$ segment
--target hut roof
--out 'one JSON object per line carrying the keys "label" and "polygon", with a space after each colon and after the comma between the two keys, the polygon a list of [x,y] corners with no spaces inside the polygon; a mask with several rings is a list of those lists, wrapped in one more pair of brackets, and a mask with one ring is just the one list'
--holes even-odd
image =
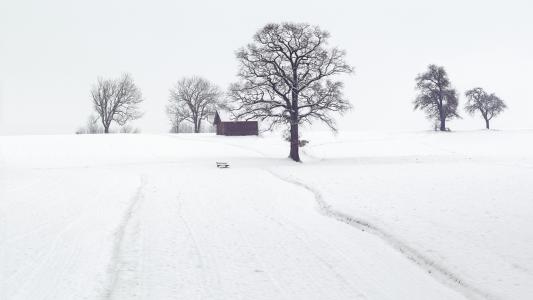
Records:
{"label": "hut roof", "polygon": [[230,113],[228,111],[222,110],[217,110],[216,109],[215,114],[213,121],[213,124],[216,125],[221,122],[228,121],[232,121],[232,117]]}

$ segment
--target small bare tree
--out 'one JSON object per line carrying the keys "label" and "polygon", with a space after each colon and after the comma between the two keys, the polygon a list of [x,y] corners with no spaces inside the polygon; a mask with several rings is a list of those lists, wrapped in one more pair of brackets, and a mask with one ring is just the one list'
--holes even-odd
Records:
{"label": "small bare tree", "polygon": [[94,107],[99,116],[101,122],[104,128],[104,133],[109,133],[110,126],[113,121],[117,122],[121,126],[125,125],[128,121],[137,119],[142,116],[138,109],[138,105],[143,101],[141,92],[134,82],[130,75],[124,74],[118,79],[105,79],[99,78],[97,83],[91,91]]}
{"label": "small bare tree", "polygon": [[457,112],[458,100],[458,96],[456,90],[452,88],[446,72],[444,68],[436,65],[429,65],[428,69],[425,73],[419,74],[416,78],[416,89],[420,92],[414,102],[414,109],[424,110],[426,112],[428,119],[434,120],[438,120],[440,124],[440,131],[446,131],[446,120],[451,119],[456,117],[460,117]]}
{"label": "small bare tree", "polygon": [[103,131],[104,131],[102,127],[98,125],[98,119],[100,119],[96,116],[91,114],[88,118],[85,127],[80,127],[76,132],[76,134],[96,134],[103,133]]}
{"label": "small bare tree", "polygon": [[331,115],[332,112],[342,113],[350,109],[351,105],[342,95],[343,82],[331,80],[335,75],[353,72],[352,67],[345,62],[345,52],[335,47],[326,48],[330,34],[318,27],[305,24],[284,23],[282,24],[268,24],[254,35],[253,43],[238,51],[237,58],[240,65],[239,75],[240,81],[230,86],[230,99],[228,104],[231,108],[236,119],[251,120],[249,119],[268,120],[270,124],[269,130],[279,124],[288,125],[290,132],[290,157],[295,161],[300,161],[299,152],[299,125],[303,123],[312,123],[314,119],[323,122],[333,130],[336,130],[335,121]]}
{"label": "small bare tree", "polygon": [[98,124],[98,117],[94,115],[91,114],[88,119],[87,122],[87,133],[92,134],[101,133],[103,132],[102,127],[101,128]]}
{"label": "small bare tree", "polygon": [[483,117],[485,121],[486,129],[490,129],[490,120],[494,117],[498,115],[506,109],[507,107],[503,100],[498,97],[494,94],[489,94],[479,87],[471,89],[465,92],[465,96],[468,98],[467,102],[465,106],[465,110],[472,115],[477,111],[479,111]]}
{"label": "small bare tree", "polygon": [[166,112],[168,117],[171,124],[171,133],[179,133],[182,127],[182,123],[190,117],[190,111],[184,102],[178,102],[171,98],[170,98],[166,108]]}
{"label": "small bare tree", "polygon": [[119,132],[121,133],[132,134],[137,134],[141,133],[140,129],[139,128],[135,128],[128,124],[121,127]]}
{"label": "small bare tree", "polygon": [[197,133],[201,130],[202,121],[207,119],[211,115],[213,115],[222,95],[219,88],[204,78],[198,77],[193,77],[189,78],[185,78],[177,82],[175,86],[170,91],[170,100],[169,110],[167,107],[167,114],[170,109],[175,121],[181,120],[178,123],[185,121],[191,122],[194,128],[194,132]]}

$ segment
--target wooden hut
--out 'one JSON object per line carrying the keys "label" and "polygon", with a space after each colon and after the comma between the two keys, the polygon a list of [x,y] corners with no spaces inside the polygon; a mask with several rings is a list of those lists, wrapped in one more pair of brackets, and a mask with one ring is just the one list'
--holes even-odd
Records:
{"label": "wooden hut", "polygon": [[216,126],[216,131],[217,135],[235,136],[258,135],[258,121],[222,121],[218,111],[216,111],[213,124]]}

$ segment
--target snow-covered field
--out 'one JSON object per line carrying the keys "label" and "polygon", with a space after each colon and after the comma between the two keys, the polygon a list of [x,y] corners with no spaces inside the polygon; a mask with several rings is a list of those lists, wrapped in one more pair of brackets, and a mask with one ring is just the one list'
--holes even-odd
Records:
{"label": "snow-covered field", "polygon": [[[211,135],[113,135],[0,137],[0,299],[395,299],[533,299],[533,131],[520,131],[420,132],[375,132],[345,133],[335,137],[320,133],[304,135],[312,142],[304,147],[303,164],[291,163],[286,157],[288,145],[278,137],[219,137]],[[230,169],[217,169],[214,161],[230,161]]]}

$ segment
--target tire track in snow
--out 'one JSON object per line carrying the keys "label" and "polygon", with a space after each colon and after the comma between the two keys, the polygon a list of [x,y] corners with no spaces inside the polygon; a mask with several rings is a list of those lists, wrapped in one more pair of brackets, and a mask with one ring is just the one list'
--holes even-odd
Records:
{"label": "tire track in snow", "polygon": [[121,268],[122,256],[124,249],[127,229],[136,210],[144,196],[143,191],[147,181],[144,174],[141,178],[141,182],[135,194],[132,198],[125,212],[119,225],[114,234],[114,238],[111,258],[107,268],[107,278],[102,298],[105,299],[112,299],[119,281],[121,278]]}
{"label": "tire track in snow", "polygon": [[[203,290],[202,291],[202,298],[213,299],[215,298],[212,292],[209,287],[208,279],[204,273],[206,269],[206,265],[205,258],[206,256],[199,245],[198,241],[195,237],[196,235],[189,223],[182,213],[183,203],[180,196],[177,197],[178,205],[177,214],[183,225],[186,230],[188,237],[192,243],[193,248],[197,259],[197,266],[200,270]],[[209,294],[208,298],[205,293]]]}
{"label": "tire track in snow", "polygon": [[[314,258],[330,271],[339,281],[344,283],[348,289],[350,289],[355,297],[358,297],[353,299],[367,299],[367,297],[365,296],[343,276],[338,272],[335,269],[329,262],[318,254],[310,245],[309,241],[307,237],[307,233],[299,226],[293,223],[287,218],[282,216],[278,217],[281,220],[276,220],[272,215],[264,213],[256,208],[254,208],[257,214],[273,223],[282,228],[287,232],[291,233],[295,239],[302,243],[302,244]],[[335,249],[334,251],[341,257],[345,259],[345,255]]]}
{"label": "tire track in snow", "polygon": [[[272,222],[281,228],[290,233],[305,246],[308,251],[312,255],[324,266],[333,273],[335,277],[345,284],[353,293],[353,295],[356,295],[357,299],[367,299],[367,297],[356,287],[351,284],[349,280],[348,280],[338,272],[335,269],[327,260],[321,257],[310,245],[308,236],[305,230],[301,227],[297,225],[287,218],[283,216],[277,215],[280,220],[276,220],[271,214],[264,213],[256,208],[254,208],[257,214],[268,220]],[[341,257],[347,261],[348,260],[345,254],[334,247],[331,247],[339,257]],[[318,237],[319,240],[327,244],[329,244],[325,241]]]}
{"label": "tire track in snow", "polygon": [[[263,169],[275,177],[285,182],[301,187],[312,193],[318,205],[319,212],[323,215],[364,231],[370,233],[379,237],[389,245],[411,261],[426,271],[435,279],[445,285],[455,290],[464,296],[471,299],[482,299],[497,300],[498,298],[483,291],[471,285],[449,270],[428,258],[396,237],[382,229],[366,221],[335,210],[325,201],[319,191],[304,183],[293,178],[284,177],[267,168]],[[266,156],[265,154],[249,147],[228,143],[222,142],[220,143],[253,152],[262,156]],[[317,159],[304,151],[304,155]],[[318,161],[326,160],[323,158]]]}
{"label": "tire track in snow", "polygon": [[449,287],[457,291],[466,297],[472,299],[488,299],[492,300],[499,299],[494,296],[482,291],[466,282],[457,275],[422,254],[393,235],[378,227],[366,221],[334,209],[324,200],[322,195],[319,191],[308,185],[298,180],[280,175],[270,170],[265,170],[275,177],[283,181],[300,187],[312,193],[318,205],[319,212],[323,215],[364,231],[379,237],[407,258],[426,271],[434,278]]}

